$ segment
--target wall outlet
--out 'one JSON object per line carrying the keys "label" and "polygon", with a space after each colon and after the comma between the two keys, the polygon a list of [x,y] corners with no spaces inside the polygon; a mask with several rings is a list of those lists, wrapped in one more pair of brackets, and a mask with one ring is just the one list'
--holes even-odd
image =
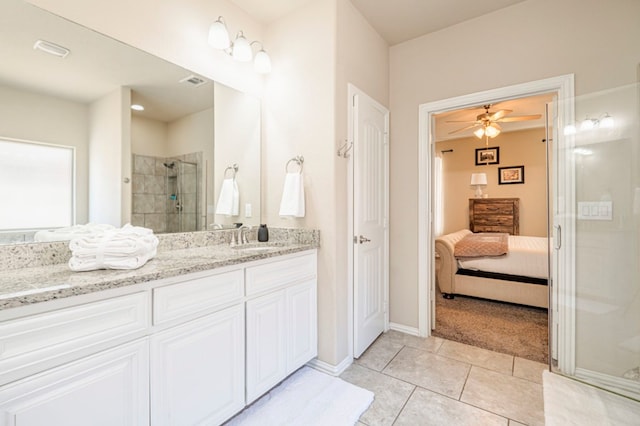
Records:
{"label": "wall outlet", "polygon": [[252,217],[252,206],[250,203],[246,203],[245,206],[245,217],[248,218]]}

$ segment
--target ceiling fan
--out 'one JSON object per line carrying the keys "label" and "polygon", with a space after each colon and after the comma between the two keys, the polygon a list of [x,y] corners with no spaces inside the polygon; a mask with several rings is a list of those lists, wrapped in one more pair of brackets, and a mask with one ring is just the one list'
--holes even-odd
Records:
{"label": "ceiling fan", "polygon": [[452,123],[473,123],[448,133],[452,134],[477,127],[479,128],[473,132],[480,139],[484,136],[488,138],[492,138],[498,135],[502,129],[498,123],[503,122],[510,122],[532,120],[541,118],[541,114],[515,116],[507,117],[513,110],[503,109],[493,112],[489,111],[492,105],[488,104],[483,106],[485,112],[478,115],[474,121],[446,121]]}

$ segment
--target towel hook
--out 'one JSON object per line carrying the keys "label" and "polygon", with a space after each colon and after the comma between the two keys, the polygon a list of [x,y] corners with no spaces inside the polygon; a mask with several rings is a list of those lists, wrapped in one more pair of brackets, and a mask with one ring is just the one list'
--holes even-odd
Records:
{"label": "towel hook", "polygon": [[235,179],[237,171],[239,170],[239,167],[237,163],[235,163],[232,165],[227,167],[224,172],[224,176],[222,177],[226,178],[227,176],[227,172],[231,170],[232,172],[232,178]]}
{"label": "towel hook", "polygon": [[349,157],[349,152],[352,148],[353,146],[353,142],[351,142],[346,139],[343,145],[338,148],[337,153],[338,156],[341,157],[345,158],[345,159]]}
{"label": "towel hook", "polygon": [[293,158],[292,158],[286,163],[285,170],[286,173],[289,173],[289,167],[290,163],[294,162],[299,166],[299,170],[298,173],[302,173],[303,169],[304,157],[302,156],[297,156]]}

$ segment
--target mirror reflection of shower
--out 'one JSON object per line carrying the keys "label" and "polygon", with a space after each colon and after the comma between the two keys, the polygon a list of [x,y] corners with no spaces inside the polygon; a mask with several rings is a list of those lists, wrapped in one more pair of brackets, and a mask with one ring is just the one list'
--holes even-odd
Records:
{"label": "mirror reflection of shower", "polygon": [[167,158],[133,154],[133,182],[132,224],[153,229],[155,233],[191,232],[203,229],[203,221],[200,212],[202,207],[201,196],[204,183],[202,179],[202,153],[193,153]]}

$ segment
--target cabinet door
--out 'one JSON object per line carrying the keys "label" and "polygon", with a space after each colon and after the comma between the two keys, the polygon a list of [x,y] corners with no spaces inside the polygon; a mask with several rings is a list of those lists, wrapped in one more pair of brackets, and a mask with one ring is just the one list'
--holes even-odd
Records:
{"label": "cabinet door", "polygon": [[80,426],[144,425],[149,423],[149,354],[148,339],[145,338],[41,373],[0,388],[0,425],[33,426],[49,426],[53,425]]}
{"label": "cabinet door", "polygon": [[287,289],[288,338],[287,369],[287,374],[291,373],[312,359],[317,355],[317,310],[316,279],[313,279]]}
{"label": "cabinet door", "polygon": [[218,424],[230,417],[244,407],[244,311],[242,305],[238,305],[177,327],[172,328],[152,336],[151,347],[151,408],[153,425],[175,425]]}
{"label": "cabinet door", "polygon": [[279,382],[287,375],[287,363],[286,294],[284,289],[246,302],[247,328],[247,384],[246,395],[248,404],[253,401]]}

